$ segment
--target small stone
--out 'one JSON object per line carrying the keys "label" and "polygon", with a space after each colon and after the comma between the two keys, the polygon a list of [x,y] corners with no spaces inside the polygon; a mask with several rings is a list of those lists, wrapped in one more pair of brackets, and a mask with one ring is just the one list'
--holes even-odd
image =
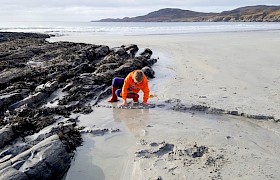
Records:
{"label": "small stone", "polygon": [[161,176],[159,176],[155,179],[158,180],[163,180]]}

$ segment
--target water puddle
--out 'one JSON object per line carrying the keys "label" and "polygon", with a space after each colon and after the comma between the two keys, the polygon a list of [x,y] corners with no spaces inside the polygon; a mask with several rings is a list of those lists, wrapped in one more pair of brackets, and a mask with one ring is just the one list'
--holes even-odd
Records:
{"label": "water puddle", "polygon": [[85,115],[80,115],[79,120],[79,126],[83,126],[95,129],[121,129],[117,132],[108,132],[101,136],[97,136],[89,133],[83,134],[83,145],[77,149],[76,155],[65,179],[72,180],[81,178],[84,179],[105,179],[105,174],[107,179],[112,179],[123,176],[129,160],[130,149],[135,146],[137,137],[146,136],[145,130],[148,121],[149,109],[126,109],[94,108],[94,110],[91,114]]}

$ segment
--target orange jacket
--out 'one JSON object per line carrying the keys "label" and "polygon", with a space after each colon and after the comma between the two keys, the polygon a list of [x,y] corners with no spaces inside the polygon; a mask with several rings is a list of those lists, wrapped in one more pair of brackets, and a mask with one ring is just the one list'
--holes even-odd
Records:
{"label": "orange jacket", "polygon": [[143,98],[143,102],[146,103],[148,101],[149,95],[150,89],[149,91],[148,80],[147,78],[144,74],[144,78],[142,82],[138,84],[135,84],[133,77],[135,71],[133,71],[128,74],[124,81],[124,86],[123,84],[121,95],[124,100],[128,99],[127,98],[127,94],[131,92],[132,93],[136,93],[136,94],[141,90],[142,90],[144,94]]}

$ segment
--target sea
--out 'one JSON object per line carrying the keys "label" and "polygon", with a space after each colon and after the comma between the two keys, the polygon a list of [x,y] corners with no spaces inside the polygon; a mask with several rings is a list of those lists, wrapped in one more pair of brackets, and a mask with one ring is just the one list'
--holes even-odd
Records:
{"label": "sea", "polygon": [[26,22],[20,21],[16,22],[15,21],[11,22],[0,22],[0,32],[30,32],[51,34],[58,35],[84,34],[97,35],[153,35],[176,34],[201,33],[230,32],[258,31],[267,31],[280,30],[280,23],[268,22],[81,22],[47,21],[42,22],[36,21],[30,21]]}

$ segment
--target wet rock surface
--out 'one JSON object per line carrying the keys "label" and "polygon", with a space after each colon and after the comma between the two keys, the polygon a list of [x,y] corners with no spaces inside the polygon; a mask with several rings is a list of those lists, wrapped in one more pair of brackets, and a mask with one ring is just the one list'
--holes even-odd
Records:
{"label": "wet rock surface", "polygon": [[154,104],[149,104],[145,106],[140,104],[134,104],[131,102],[126,106],[116,106],[99,104],[94,107],[104,108],[108,108],[129,109],[144,109],[155,108],[159,108],[167,110],[171,110],[180,112],[185,113],[202,113],[218,115],[230,115],[243,117],[256,120],[271,120],[275,122],[280,122],[280,120],[275,118],[274,116],[259,114],[258,115],[250,114],[242,112],[239,112],[235,110],[229,110],[212,107],[198,104],[186,104],[182,103],[180,99],[169,99],[162,102],[158,102]]}
{"label": "wet rock surface", "polygon": [[145,104],[140,103],[128,102],[126,106],[120,105],[109,105],[99,104],[94,107],[101,108],[106,108],[121,109],[147,109],[154,108],[157,106],[154,104],[149,104],[151,103]]}
{"label": "wet rock surface", "polygon": [[[149,78],[153,78],[155,74],[151,67],[158,60],[151,58],[152,52],[150,49],[145,49],[139,56],[135,56],[139,49],[136,45],[124,45],[119,47],[111,48],[105,45],[99,45],[65,42],[50,43],[45,39],[50,37],[49,35],[26,33],[11,33],[1,32],[0,53],[0,172],[0,179],[60,179],[70,166],[71,159],[77,146],[82,145],[81,133],[76,126],[77,119],[69,118],[72,113],[82,113],[86,114],[93,111],[92,106],[97,104],[99,100],[107,96],[111,93],[111,81],[113,77],[124,77],[130,72],[136,69],[142,69]],[[118,129],[103,129],[97,130],[92,129],[84,132],[99,135],[110,132],[118,132]]]}
{"label": "wet rock surface", "polygon": [[187,113],[194,113],[198,112],[211,114],[222,115],[228,115],[239,116],[252,119],[259,120],[271,120],[275,122],[279,122],[279,119],[277,119],[273,116],[260,114],[257,115],[244,113],[245,112],[240,112],[233,110],[220,109],[218,108],[202,105],[188,104],[183,104],[180,99],[169,99],[165,101],[161,104],[155,106],[157,107],[171,109],[175,111],[177,111]]}

